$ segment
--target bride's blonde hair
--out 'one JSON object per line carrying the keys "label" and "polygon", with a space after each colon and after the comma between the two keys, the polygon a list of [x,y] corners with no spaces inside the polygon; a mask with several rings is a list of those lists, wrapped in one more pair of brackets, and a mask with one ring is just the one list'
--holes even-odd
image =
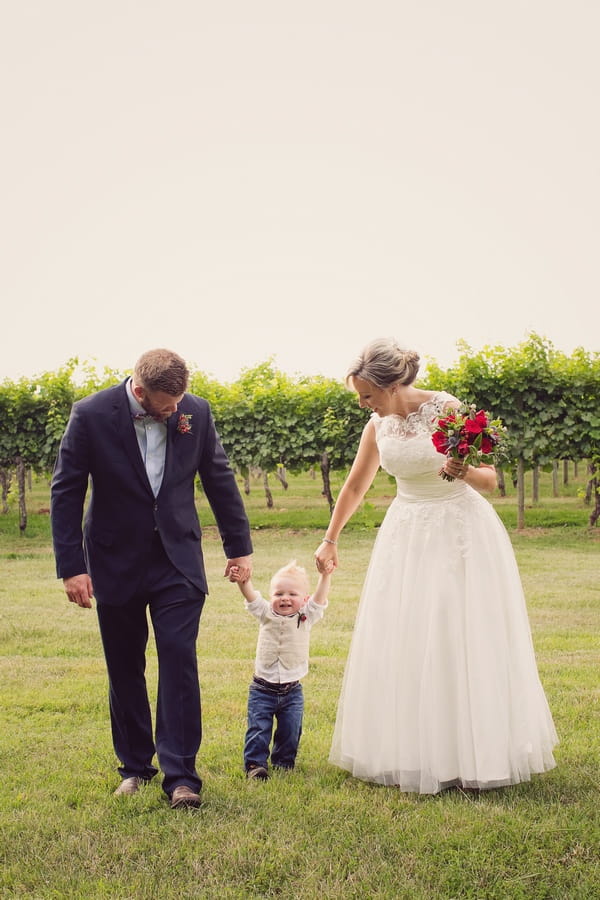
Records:
{"label": "bride's blonde hair", "polygon": [[346,384],[350,383],[356,376],[380,388],[387,388],[394,384],[411,385],[418,375],[420,357],[416,351],[401,348],[394,338],[380,338],[372,341],[367,345],[349,369],[346,376]]}

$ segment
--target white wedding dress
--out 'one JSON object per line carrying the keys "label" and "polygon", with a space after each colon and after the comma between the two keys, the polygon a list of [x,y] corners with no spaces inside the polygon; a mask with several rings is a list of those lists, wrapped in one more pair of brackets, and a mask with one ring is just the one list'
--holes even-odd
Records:
{"label": "white wedding dress", "polygon": [[421,793],[435,793],[454,785],[484,789],[518,783],[555,766],[552,752],[557,736],[537,670],[522,586],[509,536],[489,501],[461,480],[447,481],[438,475],[443,459],[430,441],[435,421],[452,397],[442,391],[406,419],[396,415],[373,417],[382,467],[397,479],[397,492],[378,533],[363,588],[339,702],[330,760],[358,778]]}

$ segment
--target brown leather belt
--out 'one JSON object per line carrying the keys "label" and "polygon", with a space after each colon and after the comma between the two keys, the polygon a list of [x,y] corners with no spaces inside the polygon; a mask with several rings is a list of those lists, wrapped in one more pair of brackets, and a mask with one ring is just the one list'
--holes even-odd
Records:
{"label": "brown leather belt", "polygon": [[271,683],[254,675],[253,682],[266,690],[280,694],[286,694],[301,682],[298,680],[286,683]]}

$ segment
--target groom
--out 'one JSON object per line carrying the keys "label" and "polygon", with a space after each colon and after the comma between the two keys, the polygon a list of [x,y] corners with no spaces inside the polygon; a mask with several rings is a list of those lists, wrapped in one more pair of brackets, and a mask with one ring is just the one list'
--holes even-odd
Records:
{"label": "groom", "polygon": [[[200,806],[202,782],[196,770],[196,757],[201,741],[201,708],[195,644],[207,587],[201,547],[201,533],[194,500],[194,482],[197,474],[216,518],[227,560],[225,576],[234,565],[250,578],[252,549],[249,526],[235,478],[219,439],[207,400],[186,393],[189,374],[185,361],[170,350],[158,349],[145,352],[137,362],[131,379],[75,402],[60,448],[51,487],[51,518],[58,578],[62,578],[69,601],[88,609],[94,596],[108,673],[112,736],[122,781],[115,794],[134,794],[158,772],[152,763],[155,751],[163,774],[163,788],[173,808]],[[153,625],[159,669],[155,743],[145,678],[145,654],[148,637],[147,610]],[[92,491],[84,518],[88,482]]]}

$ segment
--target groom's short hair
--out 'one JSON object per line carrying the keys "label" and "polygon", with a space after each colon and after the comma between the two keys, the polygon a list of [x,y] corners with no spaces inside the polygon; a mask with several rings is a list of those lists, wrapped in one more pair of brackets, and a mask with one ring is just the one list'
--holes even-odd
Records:
{"label": "groom's short hair", "polygon": [[168,349],[160,348],[147,351],[139,358],[134,367],[134,378],[136,383],[149,391],[160,391],[175,397],[185,392],[188,385],[189,371],[185,362],[179,355]]}

